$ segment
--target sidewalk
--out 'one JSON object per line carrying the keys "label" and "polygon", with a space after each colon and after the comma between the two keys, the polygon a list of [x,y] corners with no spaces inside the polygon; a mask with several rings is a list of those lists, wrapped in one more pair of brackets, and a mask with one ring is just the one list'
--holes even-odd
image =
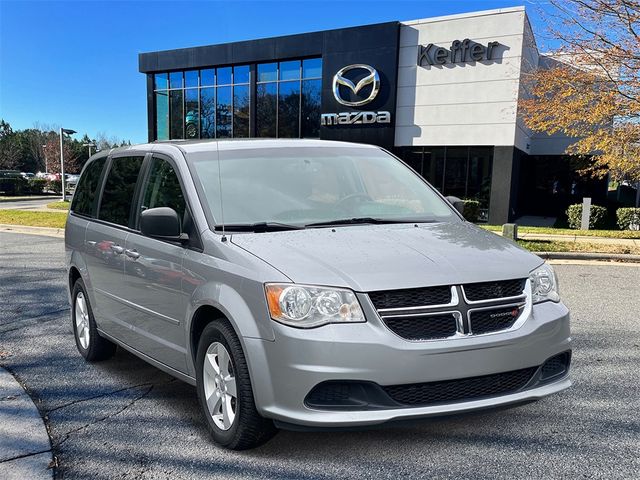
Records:
{"label": "sidewalk", "polygon": [[15,378],[6,370],[0,366],[0,478],[5,480],[31,479],[35,480],[44,479],[50,480],[53,476],[53,469],[48,468],[52,458],[52,454],[50,440],[42,418],[32,400]]}
{"label": "sidewalk", "polygon": [[[568,234],[558,235],[531,233],[524,233],[518,232],[518,239],[523,240],[559,241],[597,244],[618,245],[632,247],[640,247],[640,239],[616,238],[592,236],[566,235]],[[498,231],[493,232],[498,235],[503,235]]]}

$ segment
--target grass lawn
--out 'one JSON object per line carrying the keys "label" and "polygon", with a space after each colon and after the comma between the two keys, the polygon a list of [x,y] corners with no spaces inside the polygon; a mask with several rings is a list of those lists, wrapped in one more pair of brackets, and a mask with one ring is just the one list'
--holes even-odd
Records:
{"label": "grass lawn", "polygon": [[[518,233],[532,233],[550,235],[569,235],[588,236],[630,239],[640,239],[640,231],[622,230],[577,230],[561,228],[537,227],[530,227],[518,226]],[[502,230],[502,225],[478,225],[487,230],[501,232]]]}
{"label": "grass lawn", "polygon": [[26,226],[48,227],[59,228],[64,228],[67,216],[67,212],[56,212],[36,211],[22,210],[0,209],[0,224],[6,224]]}
{"label": "grass lawn", "polygon": [[70,205],[70,201],[63,201],[65,202],[60,201],[56,201],[50,203],[45,206],[50,209],[61,210],[68,210]]}
{"label": "grass lawn", "polygon": [[578,252],[601,253],[630,254],[640,254],[640,247],[636,247],[621,245],[599,244],[576,242],[559,241],[523,240],[517,240],[519,245],[533,252]]}

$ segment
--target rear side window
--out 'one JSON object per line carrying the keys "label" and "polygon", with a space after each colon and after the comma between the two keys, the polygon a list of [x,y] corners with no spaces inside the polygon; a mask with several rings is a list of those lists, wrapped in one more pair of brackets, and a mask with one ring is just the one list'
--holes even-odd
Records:
{"label": "rear side window", "polygon": [[112,223],[124,226],[128,226],[130,213],[134,195],[136,183],[143,161],[144,156],[136,156],[134,157],[123,157],[113,158],[111,164],[106,181],[100,204],[99,219]]}
{"label": "rear side window", "polygon": [[178,178],[171,164],[165,160],[157,158],[153,158],[148,180],[143,195],[142,210],[158,207],[169,207],[175,210],[178,214],[182,223],[184,218],[186,203]]}
{"label": "rear side window", "polygon": [[75,213],[86,216],[92,216],[93,212],[93,204],[96,197],[100,179],[106,161],[106,157],[102,157],[91,162],[86,168],[79,181],[74,194],[71,209]]}

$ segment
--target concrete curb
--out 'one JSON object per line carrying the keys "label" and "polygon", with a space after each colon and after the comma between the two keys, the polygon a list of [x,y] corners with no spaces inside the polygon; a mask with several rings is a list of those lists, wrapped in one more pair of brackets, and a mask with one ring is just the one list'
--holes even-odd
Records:
{"label": "concrete curb", "polygon": [[39,227],[5,224],[0,224],[0,232],[8,232],[13,233],[28,234],[48,236],[59,238],[64,238],[64,228]]}
{"label": "concrete curb", "polygon": [[553,260],[585,260],[608,261],[616,261],[625,262],[640,263],[640,255],[626,254],[598,253],[582,252],[533,252],[537,255],[544,259]]}
{"label": "concrete curb", "polygon": [[62,196],[60,195],[54,195],[48,196],[35,196],[19,197],[21,196],[5,198],[0,198],[0,203],[5,202],[17,202],[30,201],[50,199],[54,201]]}
{"label": "concrete curb", "polygon": [[9,371],[0,366],[0,478],[9,480],[16,479],[45,479],[50,480],[53,476],[53,469],[48,467],[53,459],[50,439],[44,423],[37,408],[27,393]]}

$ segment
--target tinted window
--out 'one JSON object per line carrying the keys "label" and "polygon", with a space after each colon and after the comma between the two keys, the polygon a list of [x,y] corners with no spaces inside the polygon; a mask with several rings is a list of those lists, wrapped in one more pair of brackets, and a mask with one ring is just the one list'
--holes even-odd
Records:
{"label": "tinted window", "polygon": [[80,179],[73,197],[71,211],[82,215],[91,216],[93,212],[93,204],[99,184],[100,177],[107,157],[103,157],[95,160],[90,163],[85,170]]}
{"label": "tinted window", "polygon": [[155,158],[153,159],[148,181],[145,186],[141,210],[158,207],[169,207],[175,210],[182,221],[185,212],[186,204],[177,175],[170,163],[161,159]]}
{"label": "tinted window", "polygon": [[119,157],[112,160],[111,167],[108,174],[103,193],[100,206],[100,210],[98,218],[119,225],[127,226],[135,189],[136,183],[144,157],[140,156],[138,157]]}

